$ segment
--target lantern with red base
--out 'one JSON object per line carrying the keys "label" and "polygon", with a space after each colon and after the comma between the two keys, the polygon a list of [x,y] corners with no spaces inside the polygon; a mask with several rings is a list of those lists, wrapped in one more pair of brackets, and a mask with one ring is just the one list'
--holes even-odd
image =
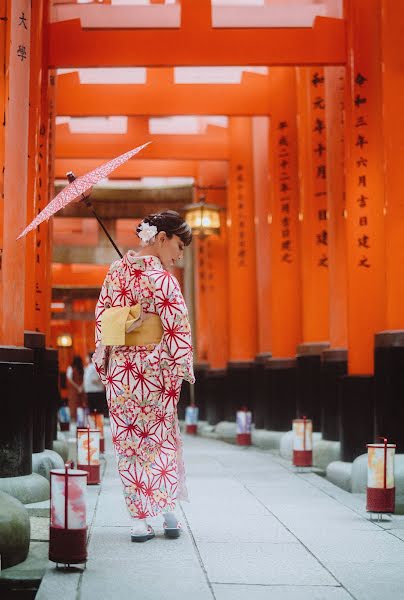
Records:
{"label": "lantern with red base", "polygon": [[87,482],[89,485],[100,483],[100,433],[98,429],[91,429],[89,428],[77,429],[77,467],[82,470],[88,472],[88,478]]}
{"label": "lantern with red base", "polygon": [[66,565],[84,563],[87,559],[86,491],[87,475],[86,471],[70,469],[69,465],[65,465],[65,469],[50,470],[50,488],[51,492],[50,499],[50,525],[49,560]]}
{"label": "lantern with red base", "polygon": [[98,429],[100,432],[100,453],[104,453],[105,449],[104,430],[104,415],[94,410],[88,417],[88,421],[90,428],[94,429]]}
{"label": "lantern with red base", "polygon": [[191,405],[186,408],[185,414],[186,434],[197,434],[198,419],[199,413],[199,409],[196,405]]}
{"label": "lantern with red base", "polygon": [[244,407],[237,411],[236,420],[237,444],[245,446],[251,445],[251,433],[252,417],[252,413],[246,407]]}
{"label": "lantern with red base", "polygon": [[68,406],[61,406],[58,411],[58,419],[61,431],[69,431],[70,429],[70,425],[71,419],[70,410]]}
{"label": "lantern with red base", "polygon": [[84,428],[88,426],[88,417],[89,411],[87,407],[78,406],[76,410],[76,422],[77,428]]}
{"label": "lantern with red base", "polygon": [[388,444],[386,438],[382,438],[384,443],[368,444],[368,471],[367,494],[367,502],[366,511],[373,513],[394,513],[395,507],[394,461],[396,445],[392,444]]}
{"label": "lantern with red base", "polygon": [[301,419],[295,419],[293,422],[293,465],[297,467],[312,467],[312,420],[305,417]]}

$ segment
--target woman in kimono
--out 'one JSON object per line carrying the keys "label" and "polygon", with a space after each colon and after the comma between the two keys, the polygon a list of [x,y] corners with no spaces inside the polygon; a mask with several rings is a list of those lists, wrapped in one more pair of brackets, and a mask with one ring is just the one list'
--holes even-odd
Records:
{"label": "woman in kimono", "polygon": [[192,342],[187,310],[177,279],[168,271],[182,257],[184,248],[192,242],[192,230],[178,213],[170,210],[146,217],[136,229],[141,242],[140,252],[130,251],[121,259],[111,265],[103,285],[96,308],[96,351],[92,359],[106,388],[113,442],[127,508],[132,519],[131,541],[145,541],[154,537],[154,532],[147,519],[163,512],[165,536],[178,538],[181,526],[173,513],[177,500],[187,500],[181,442],[177,414],[177,405],[183,379],[194,384]]}

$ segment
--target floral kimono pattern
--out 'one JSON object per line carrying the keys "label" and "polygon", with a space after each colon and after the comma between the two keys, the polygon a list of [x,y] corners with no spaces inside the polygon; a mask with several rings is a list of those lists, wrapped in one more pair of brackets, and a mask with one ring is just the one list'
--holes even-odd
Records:
{"label": "floral kimono pattern", "polygon": [[[181,440],[176,409],[183,379],[194,384],[192,344],[188,313],[178,282],[175,277],[163,268],[159,258],[152,256],[138,256],[130,250],[122,259],[112,264],[104,282],[96,308],[96,349],[93,358],[97,371],[106,388],[113,442],[128,511],[132,517],[143,519],[174,508],[177,500],[187,500]],[[140,303],[144,313],[154,313],[159,315],[163,328],[163,336],[159,344],[151,344],[147,346],[103,346],[101,342],[100,320],[104,309],[111,307],[134,305]]]}

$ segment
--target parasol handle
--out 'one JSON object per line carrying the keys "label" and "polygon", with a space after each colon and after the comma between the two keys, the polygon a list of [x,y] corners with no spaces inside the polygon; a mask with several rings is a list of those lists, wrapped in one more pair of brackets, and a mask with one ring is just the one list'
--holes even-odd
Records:
{"label": "parasol handle", "polygon": [[[121,259],[123,256],[103,223],[97,214],[88,196],[86,196],[83,193],[80,201],[83,201],[90,210],[96,219],[106,235],[114,248],[117,252]],[[71,184],[76,178],[73,172],[67,172],[66,177]]]}

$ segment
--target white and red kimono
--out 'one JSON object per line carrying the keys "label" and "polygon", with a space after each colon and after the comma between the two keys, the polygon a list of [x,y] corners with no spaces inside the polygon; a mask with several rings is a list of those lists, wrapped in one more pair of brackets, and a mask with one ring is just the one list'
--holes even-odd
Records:
{"label": "white and red kimono", "polygon": [[[159,259],[154,256],[138,256],[130,250],[122,259],[112,264],[104,282],[96,308],[96,349],[93,360],[101,379],[106,387],[113,443],[127,507],[131,517],[143,519],[174,508],[177,500],[187,500],[181,441],[177,415],[177,405],[183,379],[194,384],[192,343],[188,312],[178,282],[175,277],[163,268]],[[100,317],[106,308],[138,305],[140,302],[143,313],[154,313],[160,316],[163,328],[163,336],[160,343],[146,346],[103,346],[101,342]]]}

